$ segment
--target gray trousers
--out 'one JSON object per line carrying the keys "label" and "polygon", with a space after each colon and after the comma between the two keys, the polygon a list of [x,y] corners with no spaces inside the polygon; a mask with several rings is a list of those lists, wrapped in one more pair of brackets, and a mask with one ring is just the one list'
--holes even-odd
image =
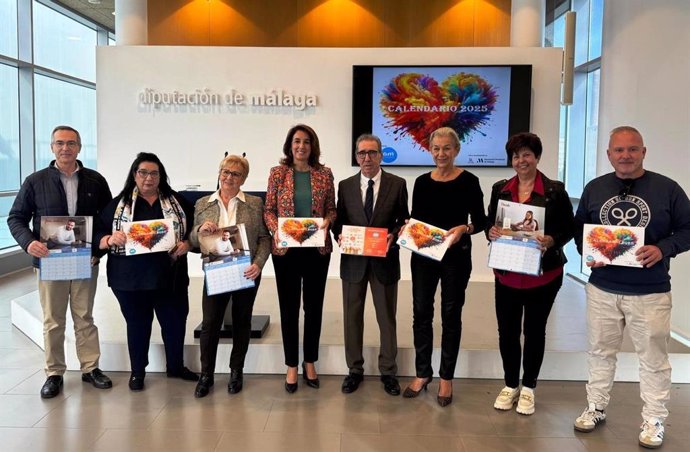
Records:
{"label": "gray trousers", "polygon": [[358,284],[342,280],[343,296],[344,336],[346,361],[350,373],[363,375],[364,371],[363,366],[364,362],[363,351],[364,309],[367,290],[367,285],[370,285],[380,334],[380,351],[378,359],[378,366],[381,375],[395,376],[397,372],[397,342],[396,319],[398,282],[386,286],[379,281],[369,267],[365,276]]}

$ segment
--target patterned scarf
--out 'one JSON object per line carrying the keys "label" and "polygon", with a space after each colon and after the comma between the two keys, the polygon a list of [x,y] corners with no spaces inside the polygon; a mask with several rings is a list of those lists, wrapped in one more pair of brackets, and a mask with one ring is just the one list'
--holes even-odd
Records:
{"label": "patterned scarf", "polygon": [[[177,241],[183,241],[186,231],[186,216],[182,207],[174,196],[164,197],[159,193],[159,197],[164,218],[172,220]],[[115,211],[113,222],[113,231],[121,230],[121,223],[125,223],[133,221],[135,204],[138,197],[139,190],[136,186],[133,190],[131,204],[125,204],[124,197],[121,198]],[[125,248],[114,245],[110,247],[111,253],[119,255],[126,255]]]}

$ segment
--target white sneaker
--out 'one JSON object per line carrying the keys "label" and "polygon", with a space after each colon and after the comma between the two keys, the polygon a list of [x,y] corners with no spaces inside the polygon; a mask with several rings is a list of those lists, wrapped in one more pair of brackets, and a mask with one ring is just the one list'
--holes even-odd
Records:
{"label": "white sneaker", "polygon": [[500,410],[510,410],[518,399],[519,395],[519,388],[512,388],[505,386],[501,391],[496,399],[494,403],[494,408]]}
{"label": "white sneaker", "polygon": [[590,403],[580,416],[575,420],[574,426],[575,430],[582,432],[590,432],[594,430],[598,424],[605,421],[606,415],[603,410],[597,410],[594,404]]}
{"label": "white sneaker", "polygon": [[664,430],[663,423],[656,420],[649,421],[645,420],[640,428],[641,430],[639,436],[639,445],[640,445],[646,448],[654,449],[659,448],[663,444]]}
{"label": "white sneaker", "polygon": [[532,415],[535,411],[535,405],[534,390],[527,387],[523,387],[520,394],[516,410],[519,414],[528,415]]}

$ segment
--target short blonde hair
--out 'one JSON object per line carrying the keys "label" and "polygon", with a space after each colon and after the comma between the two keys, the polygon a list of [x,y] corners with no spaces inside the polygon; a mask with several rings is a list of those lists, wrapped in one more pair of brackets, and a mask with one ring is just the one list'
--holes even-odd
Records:
{"label": "short blonde hair", "polygon": [[238,165],[242,167],[243,175],[244,179],[248,176],[249,172],[249,164],[247,159],[241,156],[237,155],[228,155],[221,161],[219,167],[220,172],[225,166],[234,165]]}
{"label": "short blonde hair", "polygon": [[430,147],[432,142],[435,137],[450,137],[452,142],[459,151],[461,146],[460,143],[460,138],[455,130],[449,127],[442,127],[437,129],[432,132],[429,138],[429,145]]}

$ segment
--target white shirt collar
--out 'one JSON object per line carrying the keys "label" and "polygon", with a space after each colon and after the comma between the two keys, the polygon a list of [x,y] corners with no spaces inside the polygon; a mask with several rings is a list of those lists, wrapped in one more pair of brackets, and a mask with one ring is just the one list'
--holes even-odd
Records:
{"label": "white shirt collar", "polygon": [[[217,201],[222,204],[222,200],[220,196],[220,189],[210,195],[208,202],[210,203],[216,201]],[[246,200],[244,192],[240,189],[238,193],[233,199],[232,197],[230,201],[235,198],[245,203],[246,203]]]}
{"label": "white shirt collar", "polygon": [[[382,171],[380,167],[379,170],[375,176],[370,179],[374,181],[374,186],[378,188],[381,177]],[[365,187],[369,185],[368,184],[369,179],[360,172],[360,181],[361,185]]]}

